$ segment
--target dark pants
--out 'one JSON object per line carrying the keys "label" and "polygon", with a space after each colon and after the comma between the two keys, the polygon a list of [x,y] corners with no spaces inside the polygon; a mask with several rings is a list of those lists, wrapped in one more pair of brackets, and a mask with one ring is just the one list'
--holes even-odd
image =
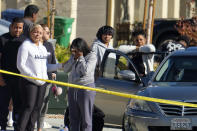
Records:
{"label": "dark pants", "polygon": [[22,85],[21,90],[23,101],[22,99],[23,105],[21,112],[19,116],[18,126],[17,127],[17,131],[33,131],[34,129],[35,123],[37,119],[39,113],[43,102],[45,91],[45,89],[46,85],[44,84],[43,86],[39,86],[25,79],[22,79]]}
{"label": "dark pants", "polygon": [[43,102],[40,113],[39,114],[37,121],[37,128],[41,128],[41,130],[44,126],[44,119],[46,114],[48,110],[49,99],[50,95],[50,91],[52,84],[48,84],[46,88]]}
{"label": "dark pants", "polygon": [[[92,119],[93,107],[95,96],[95,91],[83,90],[81,89],[69,88],[68,94],[69,108],[70,127],[70,131],[88,131],[92,131]],[[85,86],[89,86],[94,88],[96,86],[93,84],[89,84]],[[82,130],[81,129],[82,127]]]}
{"label": "dark pants", "polygon": [[9,110],[8,109],[10,99],[9,88],[8,89],[5,85],[4,87],[0,87],[0,125],[2,130],[6,130],[7,122],[7,118]]}
{"label": "dark pants", "polygon": [[7,123],[7,118],[9,110],[8,109],[10,99],[12,98],[13,102],[13,113],[14,127],[16,127],[16,125],[18,117],[20,111],[21,103],[20,94],[19,90],[20,90],[19,80],[20,78],[16,76],[12,77],[14,76],[4,75],[4,79],[6,84],[6,86],[2,87],[0,87],[1,89],[0,90],[1,94],[0,99],[0,110],[2,111],[0,116],[2,128],[6,127]]}
{"label": "dark pants", "polygon": [[[10,94],[13,102],[13,113],[14,127],[16,128],[17,124],[18,116],[19,118],[19,113],[21,109],[21,105],[22,103],[20,89],[21,85],[20,84],[20,80],[21,78],[16,76],[12,77],[14,76],[9,76],[9,77],[5,79],[6,85],[9,89]],[[10,101],[10,98],[9,99]]]}
{"label": "dark pants", "polygon": [[[105,115],[104,112],[95,105],[93,107],[92,123],[92,131],[102,131],[104,126],[104,119]],[[69,112],[69,106],[68,108],[67,106],[66,111],[64,115],[64,124],[70,131],[70,127]],[[81,129],[82,131],[82,126],[80,127]]]}

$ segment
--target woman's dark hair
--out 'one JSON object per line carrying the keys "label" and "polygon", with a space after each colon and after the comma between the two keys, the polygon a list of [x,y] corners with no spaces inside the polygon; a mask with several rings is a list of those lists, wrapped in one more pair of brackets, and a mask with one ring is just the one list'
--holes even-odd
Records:
{"label": "woman's dark hair", "polygon": [[89,53],[90,53],[91,50],[90,49],[85,40],[81,38],[77,38],[73,40],[71,45],[70,49],[74,48],[78,50],[79,51],[83,52],[84,57],[85,56]]}
{"label": "woman's dark hair", "polygon": [[110,26],[106,26],[108,25],[100,27],[96,35],[97,39],[101,40],[102,42],[102,35],[105,34],[111,35],[113,39],[114,32],[115,32],[113,28]]}
{"label": "woman's dark hair", "polygon": [[35,5],[28,5],[25,9],[24,13],[24,17],[33,17],[33,14],[37,14],[39,10],[39,8]]}
{"label": "woman's dark hair", "polygon": [[141,29],[137,30],[136,30],[132,32],[132,36],[133,38],[138,36],[139,35],[145,36],[143,37],[146,38],[146,34],[145,30]]}

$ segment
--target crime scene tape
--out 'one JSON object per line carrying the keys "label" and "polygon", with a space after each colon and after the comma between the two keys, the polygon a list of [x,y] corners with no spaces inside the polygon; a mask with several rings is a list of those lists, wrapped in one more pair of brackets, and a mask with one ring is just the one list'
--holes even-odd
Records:
{"label": "crime scene tape", "polygon": [[33,77],[27,76],[20,74],[15,73],[6,71],[4,70],[0,70],[0,73],[8,74],[11,75],[18,76],[26,78],[30,78],[31,79],[44,81],[46,82],[55,84],[69,87],[82,89],[94,91],[102,93],[111,94],[109,95],[114,95],[122,97],[136,99],[148,101],[154,102],[167,104],[178,105],[184,106],[193,107],[197,108],[197,104],[193,104],[184,102],[181,102],[169,100],[154,98],[149,97],[141,96],[130,94],[123,93],[119,92],[111,91],[102,89],[94,88],[78,85],[67,83],[62,82],[58,81],[42,79]]}

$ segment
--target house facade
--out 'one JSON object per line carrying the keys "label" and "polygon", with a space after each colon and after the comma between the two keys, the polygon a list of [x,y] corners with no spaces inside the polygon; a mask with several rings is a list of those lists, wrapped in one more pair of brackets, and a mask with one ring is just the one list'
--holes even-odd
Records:
{"label": "house facade", "polygon": [[[96,33],[99,27],[107,24],[112,26],[116,28],[118,23],[128,22],[132,24],[136,21],[142,21],[144,13],[144,6],[145,0],[55,0],[56,5],[56,15],[68,17],[71,17],[75,19],[73,23],[72,28],[71,40],[77,37],[81,37],[85,39],[90,45],[96,37]],[[155,18],[170,18],[190,17],[194,14],[190,9],[195,7],[195,3],[189,6],[188,6],[187,2],[190,0],[156,0]],[[44,16],[45,18],[47,14],[47,0],[1,0],[1,9],[2,11],[9,8],[23,9],[29,4],[35,4],[39,6],[40,10],[39,17],[38,21],[42,21]]]}

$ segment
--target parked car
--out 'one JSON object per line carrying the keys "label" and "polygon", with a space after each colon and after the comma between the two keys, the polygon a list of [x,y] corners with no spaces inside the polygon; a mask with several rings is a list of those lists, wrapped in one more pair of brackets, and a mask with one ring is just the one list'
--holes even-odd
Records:
{"label": "parked car", "polygon": [[0,35],[4,34],[5,33],[9,32],[9,27],[11,23],[8,21],[1,19],[0,20]]}
{"label": "parked car", "polygon": [[[197,94],[196,96],[197,88],[197,76],[196,78],[197,70],[197,47],[191,47],[184,50],[176,51],[172,53],[167,57],[164,60],[157,69],[147,87],[141,90],[136,93],[137,95],[156,98],[170,100],[185,102],[197,104]],[[124,114],[123,123],[123,131],[155,131],[186,130],[197,130],[197,108],[159,103],[134,99],[130,99],[130,100],[125,109],[126,109]]]}

